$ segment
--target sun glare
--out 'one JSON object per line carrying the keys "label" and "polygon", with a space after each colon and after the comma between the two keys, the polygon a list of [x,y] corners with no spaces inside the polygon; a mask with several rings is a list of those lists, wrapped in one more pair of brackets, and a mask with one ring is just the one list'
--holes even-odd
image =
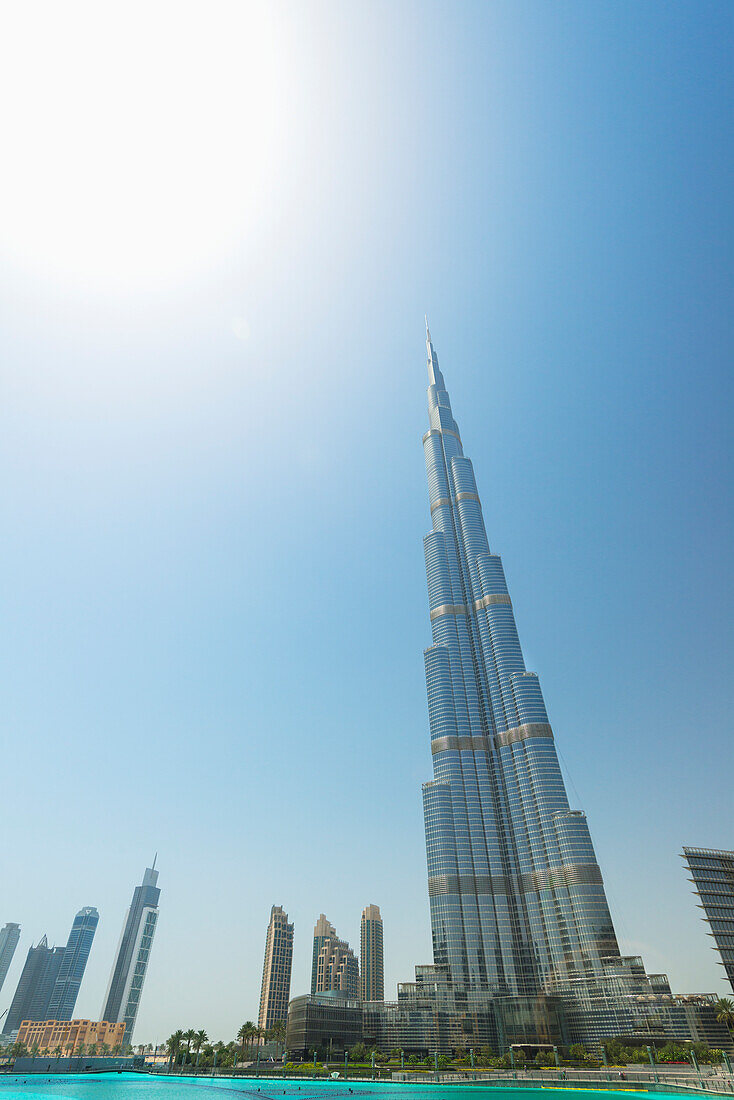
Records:
{"label": "sun glare", "polygon": [[206,267],[255,224],[266,191],[273,182],[277,147],[281,143],[279,97],[283,64],[272,15],[266,3],[214,0],[207,3],[102,3],[96,2],[30,3],[6,7],[0,54],[0,109],[3,167],[0,177],[0,246],[8,263],[89,286],[156,287],[176,282]]}

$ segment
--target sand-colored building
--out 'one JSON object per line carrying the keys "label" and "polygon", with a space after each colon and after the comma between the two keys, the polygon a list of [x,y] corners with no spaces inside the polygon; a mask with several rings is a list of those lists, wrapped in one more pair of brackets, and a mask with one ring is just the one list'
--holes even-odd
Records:
{"label": "sand-colored building", "polygon": [[110,1052],[122,1049],[125,1033],[125,1023],[100,1022],[83,1019],[62,1021],[55,1020],[37,1021],[25,1020],[21,1022],[16,1041],[30,1050],[35,1050],[39,1053],[52,1053],[58,1050],[62,1056],[93,1052],[89,1049],[96,1046],[96,1053],[102,1054],[105,1046]]}

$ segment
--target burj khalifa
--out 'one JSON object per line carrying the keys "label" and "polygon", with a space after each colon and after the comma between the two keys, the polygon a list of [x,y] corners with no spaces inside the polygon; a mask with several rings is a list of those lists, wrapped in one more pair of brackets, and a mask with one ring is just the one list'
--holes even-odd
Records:
{"label": "burj khalifa", "polygon": [[640,1002],[653,1001],[657,1012],[671,994],[665,975],[647,976],[640,958],[621,955],[585,814],[570,807],[538,676],[525,666],[501,558],[489,546],[473,466],[465,451],[427,324],[429,429],[423,437],[432,524],[424,546],[433,644],[424,653],[434,779],[423,787],[429,892],[435,973],[446,975],[454,987],[511,998],[547,995],[563,998],[573,1033],[587,1040],[612,1029],[633,1030]]}

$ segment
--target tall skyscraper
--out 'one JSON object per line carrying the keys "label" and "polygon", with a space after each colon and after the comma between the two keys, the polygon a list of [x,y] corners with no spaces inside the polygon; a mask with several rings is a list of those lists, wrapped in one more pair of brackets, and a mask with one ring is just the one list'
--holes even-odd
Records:
{"label": "tall skyscraper", "polygon": [[[429,429],[423,437],[433,529],[424,541],[433,644],[424,652],[434,779],[423,788],[434,962],[465,988],[512,995],[563,994],[577,1035],[592,1037],[595,1028],[629,1030],[629,1022],[607,1009],[612,995],[620,1011],[637,996],[654,996],[640,959],[621,957],[585,814],[570,808],[538,677],[525,667],[501,559],[489,549],[473,467],[465,452],[427,327]],[[574,1020],[574,1003],[582,1014]]]}
{"label": "tall skyscraper", "polygon": [[339,991],[351,998],[360,998],[359,965],[354,953],[347,942],[340,939],[322,913],[314,929],[313,963],[316,971],[312,975],[312,994]]}
{"label": "tall skyscraper", "polygon": [[79,990],[86,966],[99,919],[99,914],[95,907],[88,906],[82,908],[75,916],[49,1003],[47,1018],[62,1021],[70,1020],[73,1015]]}
{"label": "tall skyscraper", "polygon": [[384,995],[383,924],[379,907],[375,905],[368,905],[362,912],[360,932],[360,984],[362,1001],[383,1001]]}
{"label": "tall skyscraper", "polygon": [[135,887],[131,904],[127,912],[102,1011],[102,1021],[125,1023],[125,1042],[131,1043],[154,935],[158,919],[160,890],[157,886],[159,872],[155,868],[155,858],[152,868],[146,868],[142,884]]}
{"label": "tall skyscraper", "polygon": [[286,1022],[287,1018],[290,988],[293,949],[294,927],[292,923],[288,923],[288,916],[282,907],[273,905],[271,909],[271,915],[267,930],[258,1025],[262,1029],[269,1030],[276,1021]]}
{"label": "tall skyscraper", "polygon": [[319,917],[314,928],[312,958],[311,995],[317,991],[317,982],[318,960],[319,954],[324,943],[327,938],[336,938],[336,931],[322,912]]}
{"label": "tall skyscraper", "polygon": [[730,984],[734,990],[734,852],[730,851],[683,847],[683,857],[687,863],[694,888],[700,899],[700,905],[711,930],[708,934],[712,936]]}
{"label": "tall skyscraper", "polygon": [[16,923],[6,923],[0,931],[0,991],[3,985],[13,958],[20,936],[20,925]]}
{"label": "tall skyscraper", "polygon": [[6,1017],[2,1033],[6,1035],[17,1030],[23,1020],[44,1020],[49,1018],[48,1009],[64,955],[64,947],[49,948],[45,934],[36,947],[30,947],[10,1008]]}

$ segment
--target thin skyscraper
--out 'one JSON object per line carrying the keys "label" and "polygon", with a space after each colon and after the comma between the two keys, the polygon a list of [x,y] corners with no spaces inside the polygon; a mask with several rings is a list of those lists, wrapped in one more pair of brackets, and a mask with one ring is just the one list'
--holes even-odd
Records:
{"label": "thin skyscraper", "polygon": [[20,938],[20,925],[16,923],[6,923],[0,931],[0,991],[2,988],[5,980]]}
{"label": "thin skyscraper", "polygon": [[160,893],[157,883],[159,873],[155,868],[155,858],[152,867],[146,868],[142,884],[135,887],[131,904],[126,915],[102,1010],[101,1019],[112,1023],[125,1022],[125,1044],[131,1044],[159,912],[158,906]]}
{"label": "thin skyscraper", "polygon": [[384,997],[384,965],[383,942],[383,924],[379,907],[373,904],[366,906],[362,913],[360,929],[360,988],[362,1001],[382,1001]]}
{"label": "thin skyscraper", "polygon": [[288,915],[281,906],[273,905],[267,930],[258,1025],[262,1030],[270,1030],[275,1022],[285,1023],[287,1019],[290,990],[293,949],[294,927],[288,920]]}
{"label": "thin skyscraper", "polygon": [[95,907],[88,906],[81,909],[75,916],[48,1006],[48,1018],[61,1021],[70,1020],[73,1016],[77,998],[89,956],[99,919],[99,914]]}

